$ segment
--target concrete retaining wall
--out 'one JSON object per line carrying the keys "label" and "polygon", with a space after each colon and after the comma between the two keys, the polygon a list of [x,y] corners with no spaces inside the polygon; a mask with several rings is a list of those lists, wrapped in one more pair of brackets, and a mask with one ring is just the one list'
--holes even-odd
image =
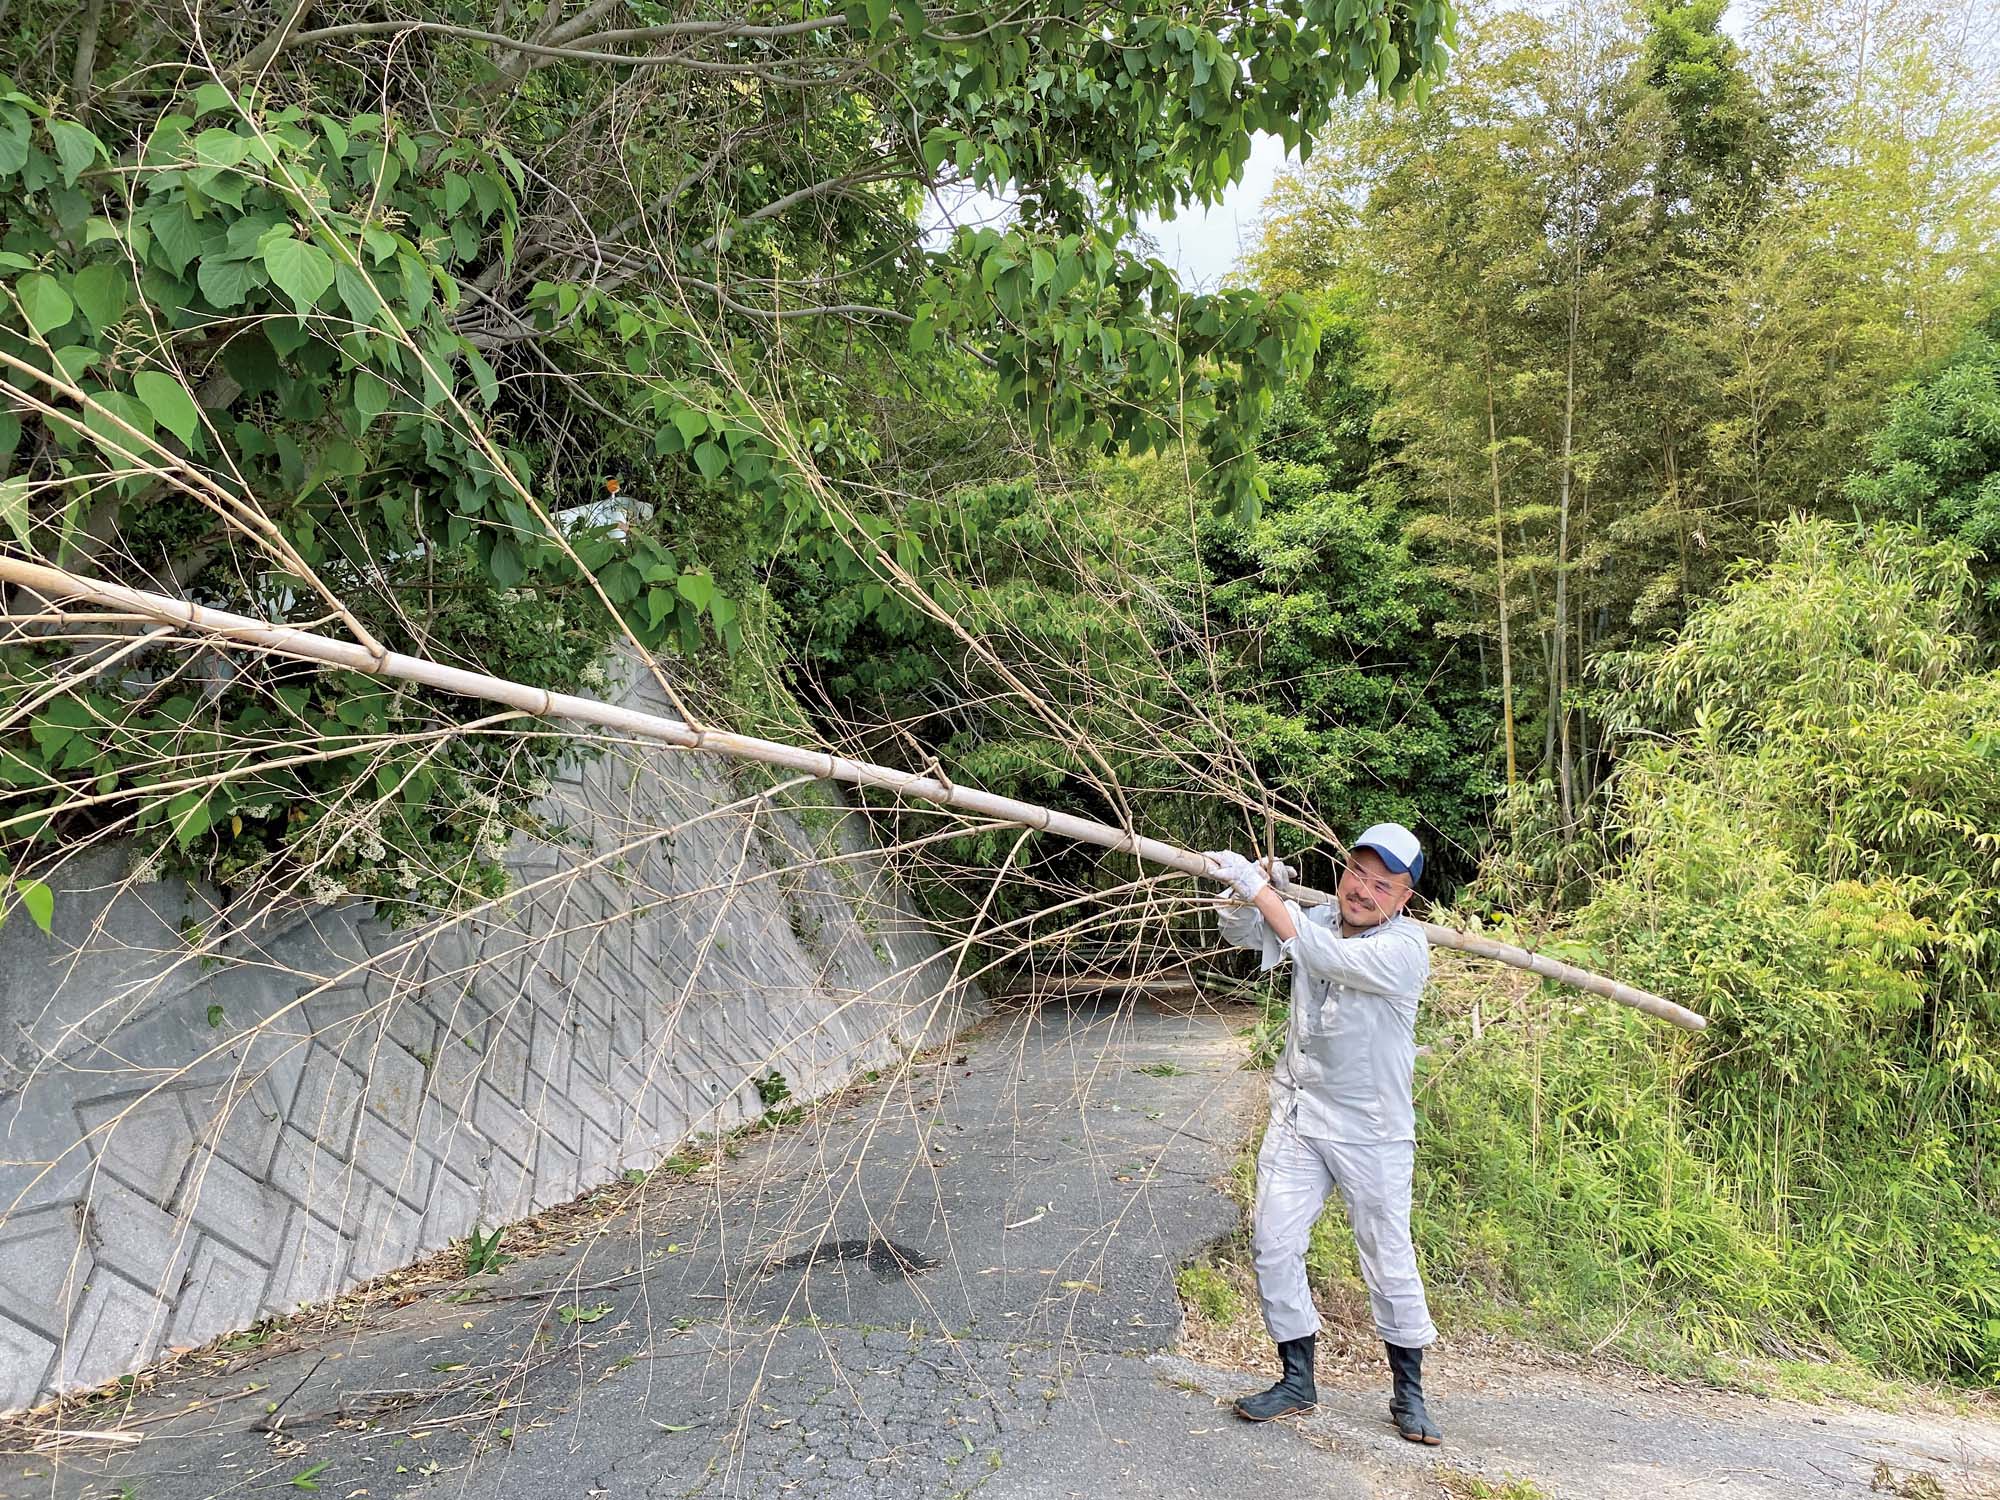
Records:
{"label": "concrete retaining wall", "polygon": [[[758,785],[712,759],[647,746],[589,761],[555,785],[543,809],[564,831],[548,841],[517,835],[510,858],[518,894],[480,918],[393,931],[363,902],[266,912],[195,957],[188,936],[217,922],[211,892],[128,879],[130,851],[109,846],[69,863],[59,880],[53,941],[20,916],[0,929],[0,1411],[120,1375],[158,1356],[323,1298],[438,1249],[476,1225],[501,1226],[661,1159],[694,1132],[732,1128],[763,1112],[757,1081],[780,1072],[795,1097],[813,1097],[965,1024],[982,1004],[910,911],[867,846],[865,827],[823,784],[807,790],[820,813],[737,806]],[[649,681],[626,699],[663,709]]]}

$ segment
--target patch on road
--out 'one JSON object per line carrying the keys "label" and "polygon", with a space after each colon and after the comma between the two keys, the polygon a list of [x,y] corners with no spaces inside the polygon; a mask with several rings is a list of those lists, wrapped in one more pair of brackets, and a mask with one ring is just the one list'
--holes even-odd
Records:
{"label": "patch on road", "polygon": [[868,1268],[884,1280],[897,1275],[908,1277],[936,1269],[940,1262],[921,1251],[878,1238],[874,1239],[847,1239],[820,1243],[810,1249],[779,1260],[770,1261],[762,1268],[765,1275],[781,1270],[803,1269],[829,1262],[865,1262]]}

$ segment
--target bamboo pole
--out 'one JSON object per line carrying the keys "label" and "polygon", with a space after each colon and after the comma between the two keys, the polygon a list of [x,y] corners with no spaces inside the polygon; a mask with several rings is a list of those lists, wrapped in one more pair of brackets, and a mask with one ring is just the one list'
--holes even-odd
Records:
{"label": "bamboo pole", "polygon": [[[506,705],[535,716],[590,724],[689,750],[702,750],[845,783],[865,786],[1085,842],[1201,878],[1216,878],[1206,856],[1120,828],[924,775],[908,773],[832,754],[689,724],[677,719],[547,690],[353,642],[341,641],[11,558],[0,556],[0,578],[51,600],[79,599],[289,656]],[[1631,1007],[1691,1031],[1706,1027],[1704,1018],[1659,996],[1525,949],[1431,923],[1420,923],[1430,943],[1504,963]],[[1332,895],[1295,884],[1285,894],[1304,905],[1329,904]]]}

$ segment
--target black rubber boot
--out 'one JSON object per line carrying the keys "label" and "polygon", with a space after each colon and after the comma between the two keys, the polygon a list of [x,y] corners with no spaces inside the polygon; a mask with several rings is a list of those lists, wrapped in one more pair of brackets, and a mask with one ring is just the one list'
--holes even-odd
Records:
{"label": "black rubber boot", "polygon": [[1421,1349],[1385,1344],[1393,1378],[1393,1392],[1389,1410],[1393,1422],[1403,1439],[1428,1445],[1442,1444],[1442,1434],[1427,1412],[1421,1385]]}
{"label": "black rubber boot", "polygon": [[1303,1338],[1282,1342],[1277,1345],[1283,1368],[1282,1378],[1269,1389],[1240,1399],[1234,1403],[1234,1408],[1241,1417],[1251,1421],[1266,1421],[1278,1417],[1312,1410],[1316,1404],[1316,1390],[1313,1377],[1315,1337],[1310,1335]]}

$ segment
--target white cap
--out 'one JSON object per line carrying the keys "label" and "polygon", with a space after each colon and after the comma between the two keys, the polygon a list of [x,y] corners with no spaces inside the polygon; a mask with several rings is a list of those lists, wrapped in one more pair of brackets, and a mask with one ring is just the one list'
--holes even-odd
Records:
{"label": "white cap", "polygon": [[1421,878],[1424,862],[1422,846],[1415,834],[1401,824],[1383,823],[1371,826],[1355,840],[1352,847],[1356,850],[1365,848],[1374,851],[1392,873],[1407,874],[1413,885]]}

